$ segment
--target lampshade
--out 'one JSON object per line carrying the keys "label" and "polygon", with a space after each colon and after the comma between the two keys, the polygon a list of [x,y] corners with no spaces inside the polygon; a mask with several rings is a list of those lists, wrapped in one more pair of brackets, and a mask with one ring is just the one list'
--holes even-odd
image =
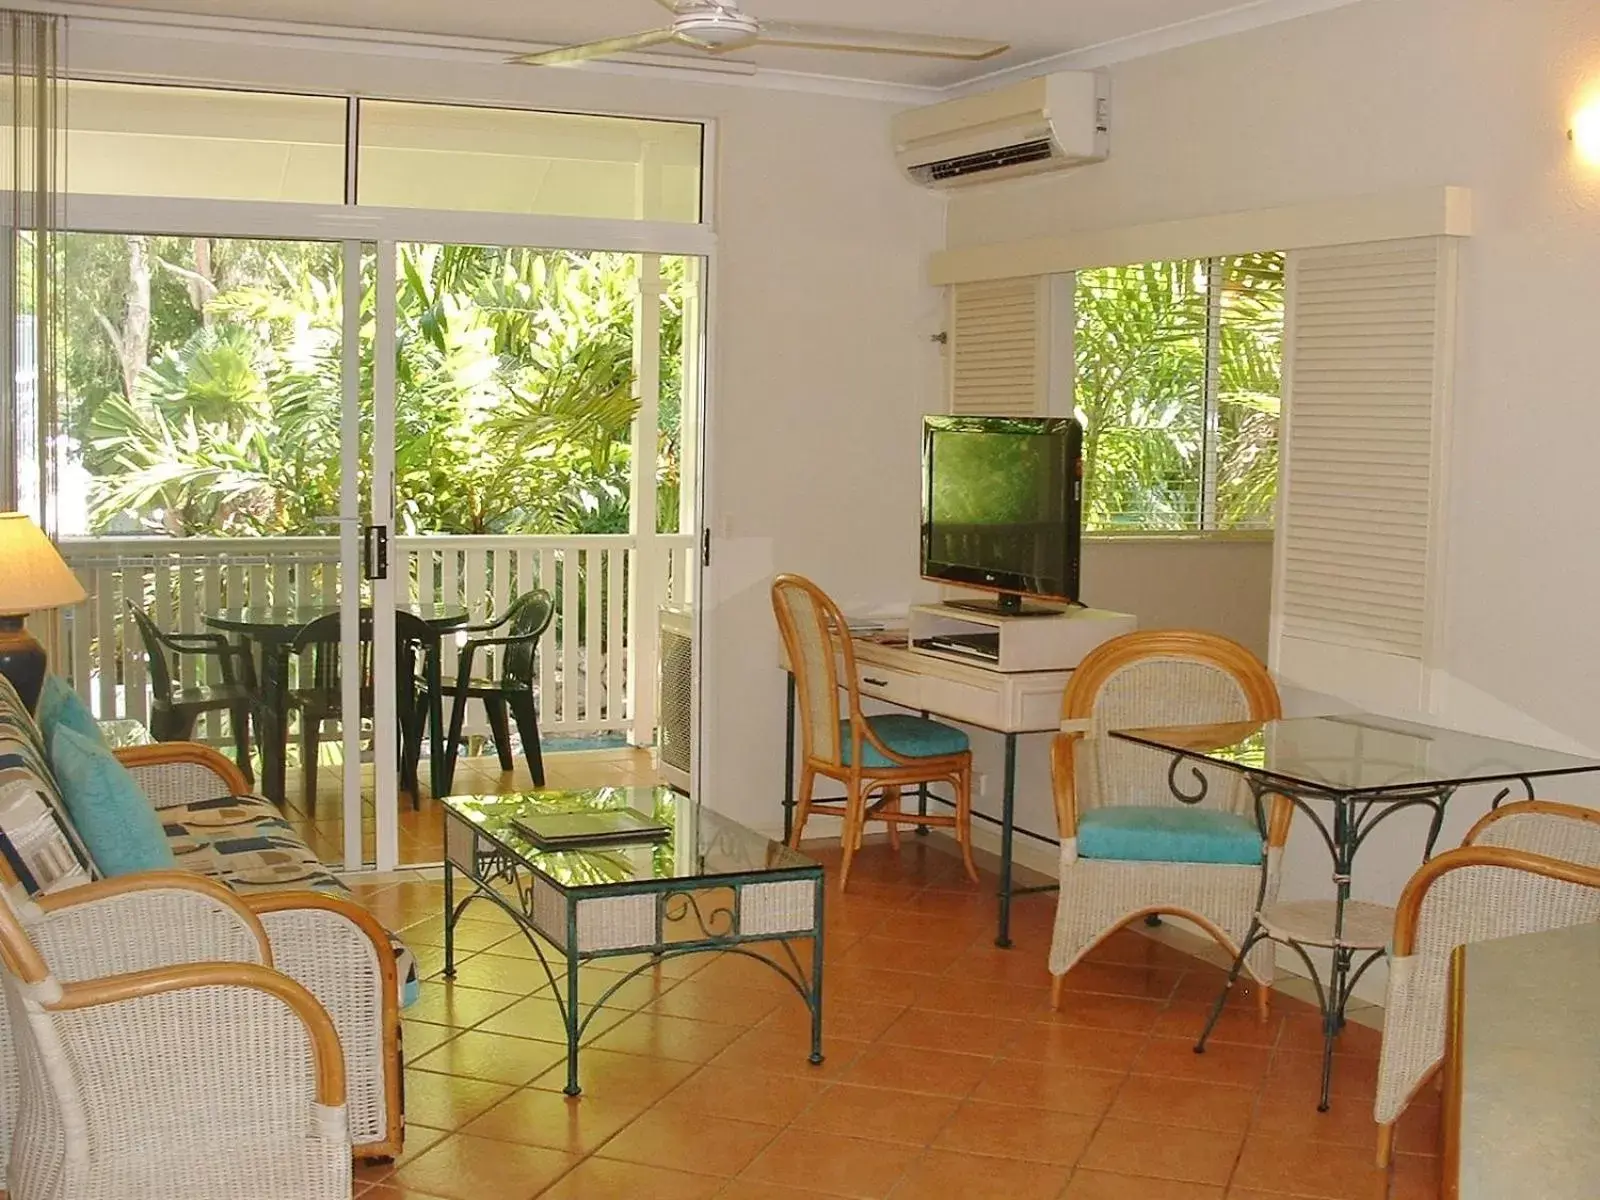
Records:
{"label": "lampshade", "polygon": [[16,615],[74,604],[86,599],[86,592],[42,530],[25,513],[0,513],[0,615]]}

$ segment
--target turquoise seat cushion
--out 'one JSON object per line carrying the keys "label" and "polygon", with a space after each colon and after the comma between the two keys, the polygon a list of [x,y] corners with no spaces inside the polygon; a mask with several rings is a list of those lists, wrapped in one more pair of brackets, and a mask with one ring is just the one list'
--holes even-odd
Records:
{"label": "turquoise seat cushion", "polygon": [[1166,806],[1130,806],[1092,809],[1079,816],[1076,848],[1080,856],[1091,859],[1185,863],[1259,865],[1263,856],[1263,841],[1255,822],[1246,816],[1207,809]]}
{"label": "turquoise seat cushion", "polygon": [[[950,725],[909,714],[888,714],[866,717],[869,726],[887,748],[907,758],[930,758],[956,754],[969,750],[970,744],[967,733]],[[884,768],[897,765],[869,744],[864,747],[864,766]],[[842,763],[851,765],[852,752],[850,720],[842,720],[840,726]]]}
{"label": "turquoise seat cushion", "polygon": [[36,709],[35,718],[47,747],[56,728],[64,725],[85,736],[98,740],[103,740],[98,724],[92,713],[67,680],[60,676],[51,674],[46,677]]}
{"label": "turquoise seat cushion", "polygon": [[175,868],[177,863],[159,816],[130,773],[98,738],[89,738],[63,723],[57,725],[49,744],[50,763],[70,818],[99,870],[109,878],[140,871]]}

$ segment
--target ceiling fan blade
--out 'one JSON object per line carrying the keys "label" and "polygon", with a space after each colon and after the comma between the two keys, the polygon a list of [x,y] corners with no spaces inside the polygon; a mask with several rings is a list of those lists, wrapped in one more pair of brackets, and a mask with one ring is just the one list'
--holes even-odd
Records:
{"label": "ceiling fan blade", "polygon": [[760,21],[761,30],[758,44],[823,49],[887,53],[970,60],[987,59],[1011,48],[1005,43],[979,39],[895,32],[818,24],[771,21]]}
{"label": "ceiling fan blade", "polygon": [[571,64],[647,48],[676,39],[674,29],[667,28],[637,34],[596,41],[518,57],[512,60],[518,64],[548,66]]}

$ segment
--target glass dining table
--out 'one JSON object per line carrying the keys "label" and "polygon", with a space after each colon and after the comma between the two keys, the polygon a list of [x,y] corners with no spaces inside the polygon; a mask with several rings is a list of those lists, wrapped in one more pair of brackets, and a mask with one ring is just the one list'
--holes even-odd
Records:
{"label": "glass dining table", "polygon": [[[311,622],[341,611],[337,605],[307,605],[303,606],[252,606],[219,610],[205,614],[204,621],[209,628],[236,635],[259,647],[261,691],[259,738],[263,762],[262,777],[263,794],[281,808],[286,804],[287,742],[289,686],[288,681],[291,649],[301,630]],[[437,797],[443,788],[443,728],[439,646],[437,641],[424,656],[429,708],[430,767],[430,790]],[[471,615],[465,606],[444,604],[409,605],[403,608],[419,618],[438,638],[469,621]]]}
{"label": "glass dining table", "polygon": [[[1195,1049],[1202,1053],[1250,949],[1267,936],[1291,947],[1304,963],[1317,990],[1324,1034],[1320,1110],[1328,1109],[1333,1049],[1351,992],[1364,970],[1385,955],[1394,910],[1349,898],[1356,854],[1378,827],[1403,810],[1421,808],[1430,814],[1421,856],[1423,863],[1433,855],[1448,803],[1464,786],[1501,785],[1490,804],[1495,808],[1511,797],[1534,799],[1536,780],[1600,771],[1600,760],[1478,735],[1365,714],[1350,714],[1221,724],[1114,730],[1109,736],[1170,755],[1166,781],[1173,797],[1186,805],[1205,801],[1211,783],[1202,767],[1221,768],[1240,774],[1254,799],[1256,822],[1266,838],[1268,798],[1280,795],[1309,821],[1326,847],[1332,866],[1334,900],[1279,902],[1259,908]],[[1331,951],[1331,970],[1325,982],[1306,947]]]}

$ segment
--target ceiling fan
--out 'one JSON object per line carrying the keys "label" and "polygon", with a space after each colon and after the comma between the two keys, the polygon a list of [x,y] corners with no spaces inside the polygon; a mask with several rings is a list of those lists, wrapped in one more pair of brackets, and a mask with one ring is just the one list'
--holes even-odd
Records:
{"label": "ceiling fan", "polygon": [[740,10],[738,0],[656,0],[674,19],[664,28],[521,56],[513,61],[531,65],[565,65],[626,53],[675,41],[713,55],[759,45],[911,55],[968,60],[984,60],[1010,48],[1006,43],[969,38],[892,32],[831,25],[761,20]]}

